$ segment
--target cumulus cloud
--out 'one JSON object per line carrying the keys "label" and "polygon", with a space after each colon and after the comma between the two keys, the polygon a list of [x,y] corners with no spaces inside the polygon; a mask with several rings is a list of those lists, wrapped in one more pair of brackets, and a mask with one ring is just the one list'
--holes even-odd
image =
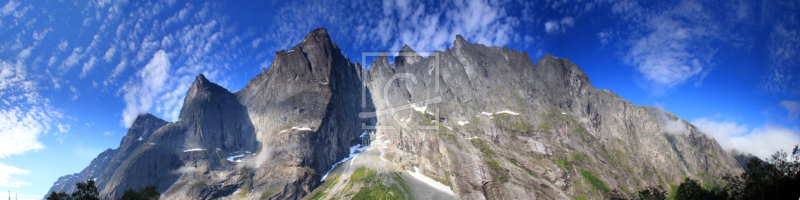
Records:
{"label": "cumulus cloud", "polygon": [[726,149],[736,149],[740,151],[750,153],[763,159],[767,158],[776,152],[781,149],[787,150],[791,150],[795,145],[800,144],[800,130],[787,128],[777,125],[766,125],[762,127],[758,127],[747,133],[748,130],[746,125],[739,125],[734,122],[720,122],[707,118],[699,118],[692,122],[701,132],[710,136],[716,139],[720,146]]}
{"label": "cumulus cloud", "polygon": [[0,187],[9,188],[18,188],[21,186],[26,186],[31,184],[26,182],[10,177],[16,174],[22,175],[26,175],[30,172],[29,171],[6,165],[0,163]]}
{"label": "cumulus cloud", "polygon": [[141,114],[148,112],[153,106],[156,98],[162,92],[169,76],[170,64],[168,55],[162,49],[154,54],[152,58],[146,66],[137,73],[133,83],[123,86],[124,96],[126,107],[123,111],[123,123],[125,127],[130,127],[135,119]]}
{"label": "cumulus cloud", "polygon": [[800,114],[800,102],[798,101],[781,101],[780,103],[781,107],[785,108],[786,109],[788,113],[788,117],[787,117],[789,122],[793,122]]}

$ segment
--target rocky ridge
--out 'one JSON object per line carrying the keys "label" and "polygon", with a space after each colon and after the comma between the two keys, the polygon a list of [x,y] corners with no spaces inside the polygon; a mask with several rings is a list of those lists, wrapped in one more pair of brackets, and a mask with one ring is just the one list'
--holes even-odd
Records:
{"label": "rocky ridge", "polygon": [[[392,64],[385,55],[375,59],[369,71],[345,57],[321,27],[309,33],[302,43],[288,50],[277,52],[271,67],[255,77],[240,91],[232,93],[199,75],[187,93],[179,120],[168,123],[147,114],[138,118],[118,148],[105,151],[80,173],[59,178],[50,191],[66,191],[78,181],[97,176],[102,199],[115,199],[127,188],[137,189],[153,183],[167,199],[302,199],[337,199],[369,194],[373,191],[400,195],[408,199],[499,199],[585,197],[595,199],[606,197],[611,189],[618,189],[629,194],[644,187],[659,185],[666,188],[679,183],[685,175],[711,185],[721,175],[742,171],[735,159],[712,139],[699,132],[693,125],[661,109],[634,105],[609,91],[594,88],[582,70],[568,59],[546,55],[535,63],[525,52],[470,43],[458,35],[451,48],[422,57],[405,45]],[[666,131],[666,126],[678,124],[679,131]],[[330,170],[323,182],[318,181]],[[377,126],[385,129],[368,129]]]}

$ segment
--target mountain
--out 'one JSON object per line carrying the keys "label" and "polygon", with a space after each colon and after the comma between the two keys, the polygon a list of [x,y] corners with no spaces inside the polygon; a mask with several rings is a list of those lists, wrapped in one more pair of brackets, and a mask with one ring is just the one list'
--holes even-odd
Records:
{"label": "mountain", "polygon": [[97,176],[102,199],[113,199],[129,188],[137,189],[152,184],[168,199],[332,199],[355,198],[444,199],[513,199],[582,197],[596,199],[607,197],[611,189],[618,189],[629,195],[648,186],[672,187],[688,176],[706,184],[713,184],[723,175],[743,171],[734,157],[688,122],[659,108],[634,105],[608,90],[596,89],[582,70],[568,59],[546,55],[535,63],[525,52],[470,43],[458,35],[451,48],[422,56],[406,45],[391,64],[386,53],[378,56],[368,70],[344,57],[325,29],[319,28],[309,33],[302,43],[288,50],[276,52],[272,65],[254,78],[240,91],[232,93],[199,75],[188,91],[178,121],[167,123],[148,114],[138,117],[118,148],[105,151],[80,173],[59,178],[50,191],[66,191],[78,181]]}

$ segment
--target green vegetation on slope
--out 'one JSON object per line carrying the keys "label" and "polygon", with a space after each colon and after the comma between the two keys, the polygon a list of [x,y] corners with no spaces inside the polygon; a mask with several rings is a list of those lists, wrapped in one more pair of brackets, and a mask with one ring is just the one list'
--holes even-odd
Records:
{"label": "green vegetation on slope", "polygon": [[591,185],[597,190],[607,194],[610,192],[608,185],[601,180],[594,176],[591,171],[585,170],[579,170],[580,173],[583,178]]}

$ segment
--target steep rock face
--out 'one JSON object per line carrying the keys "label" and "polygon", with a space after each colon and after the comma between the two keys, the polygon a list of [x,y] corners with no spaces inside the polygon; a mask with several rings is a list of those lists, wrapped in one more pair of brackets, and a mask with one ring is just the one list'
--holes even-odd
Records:
{"label": "steep rock face", "polygon": [[[607,90],[599,90],[593,87],[585,73],[576,65],[568,60],[546,55],[534,64],[527,54],[503,48],[471,44],[458,35],[452,48],[423,59],[396,59],[396,63],[390,64],[382,57],[373,62],[368,73],[368,83],[376,110],[385,111],[406,105],[406,109],[377,117],[377,125],[396,127],[392,130],[378,130],[375,137],[388,142],[387,148],[382,148],[383,157],[407,170],[417,170],[426,175],[449,184],[459,199],[505,199],[528,198],[529,193],[540,198],[566,198],[570,196],[602,198],[607,190],[617,188],[630,194],[637,188],[658,185],[666,187],[680,183],[682,175],[713,184],[714,178],[741,170],[734,159],[712,139],[698,132],[696,128],[684,120],[679,121],[685,130],[679,134],[668,134],[663,127],[667,123],[676,123],[677,117],[662,119],[665,112],[653,108],[636,106]],[[592,186],[586,181],[595,176],[607,186]],[[411,52],[410,48],[404,48],[403,52]],[[439,128],[432,132],[428,127]]]}
{"label": "steep rock face", "polygon": [[336,162],[347,156],[349,147],[360,142],[357,138],[362,132],[361,122],[357,115],[361,110],[361,84],[357,69],[361,67],[351,63],[331,41],[325,29],[320,28],[309,33],[302,43],[287,51],[278,51],[270,68],[250,81],[247,86],[235,94],[246,107],[264,149],[252,165],[256,167],[254,187],[266,189],[258,192],[270,193],[272,197],[284,199],[299,199],[319,184],[318,180]]}
{"label": "steep rock face", "polygon": [[[109,181],[104,183],[104,187],[101,193],[101,197],[109,199],[118,197],[125,189],[132,188],[137,189],[151,184],[156,186],[159,191],[166,191],[170,188],[179,180],[187,180],[199,182],[206,181],[212,182],[220,178],[205,176],[209,171],[236,171],[236,164],[225,158],[234,155],[239,156],[245,152],[256,152],[258,148],[253,126],[246,114],[246,108],[239,103],[234,95],[219,85],[209,82],[203,75],[199,75],[188,91],[178,121],[167,124],[157,130],[147,139],[145,144],[138,147],[129,158],[124,161],[113,173]],[[189,194],[206,197],[227,195],[230,191],[220,189],[214,190],[202,188],[189,188]],[[231,185],[230,188],[234,188],[238,185]],[[170,193],[164,193],[167,198]]]}

